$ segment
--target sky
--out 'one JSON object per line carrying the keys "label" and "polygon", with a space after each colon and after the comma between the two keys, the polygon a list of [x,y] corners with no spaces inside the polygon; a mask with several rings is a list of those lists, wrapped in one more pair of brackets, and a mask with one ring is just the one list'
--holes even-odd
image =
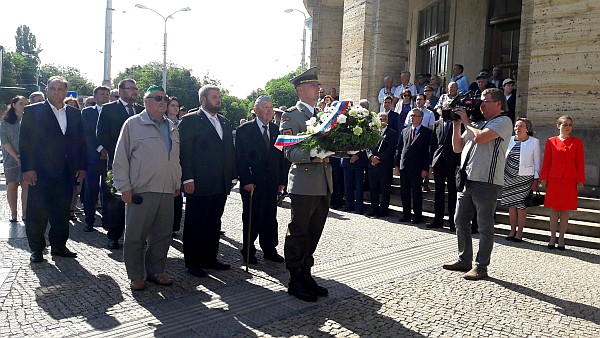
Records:
{"label": "sky", "polygon": [[[244,99],[253,89],[263,88],[268,80],[285,75],[300,66],[304,17],[300,12],[284,13],[284,9],[293,8],[303,12],[308,16],[302,0],[230,0],[226,1],[184,0],[112,0],[113,13],[112,44],[112,79],[125,68],[154,61],[163,62],[163,47],[164,19],[152,11],[136,8],[135,4],[142,4],[165,16],[185,7],[191,7],[191,11],[177,13],[167,23],[167,61],[192,70],[192,74],[200,79],[208,73],[210,77],[221,81],[222,86],[234,95]],[[12,0],[2,2],[2,17],[0,21],[0,43],[9,51],[15,51],[15,32],[19,25],[28,25],[43,50],[40,56],[42,64],[51,64],[75,67],[96,86],[102,83],[104,68],[104,45],[106,0]],[[307,63],[310,55],[310,32],[307,30]]]}

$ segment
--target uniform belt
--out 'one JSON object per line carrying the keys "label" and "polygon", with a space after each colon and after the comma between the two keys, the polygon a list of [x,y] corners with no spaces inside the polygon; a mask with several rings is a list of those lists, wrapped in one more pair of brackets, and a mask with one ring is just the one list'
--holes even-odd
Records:
{"label": "uniform belt", "polygon": [[[328,157],[324,158],[316,157],[311,160],[311,163],[329,163],[329,159]],[[305,164],[307,163],[298,162],[294,162],[292,163],[296,165],[301,164]]]}

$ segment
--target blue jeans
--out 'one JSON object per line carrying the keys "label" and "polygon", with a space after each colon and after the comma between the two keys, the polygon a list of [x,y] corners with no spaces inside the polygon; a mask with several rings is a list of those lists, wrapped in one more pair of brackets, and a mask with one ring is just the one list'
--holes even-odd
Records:
{"label": "blue jeans", "polygon": [[363,209],[364,183],[364,168],[359,168],[343,167],[344,176],[345,192],[346,204],[346,208],[356,210],[354,211],[359,211]]}
{"label": "blue jeans", "polygon": [[457,206],[456,205],[455,222],[458,242],[459,262],[470,265],[473,258],[473,251],[471,231],[471,221],[476,211],[480,236],[479,249],[476,259],[476,266],[486,271],[489,264],[494,241],[494,217],[496,209],[497,199],[501,195],[502,186],[487,183],[468,180],[465,187],[464,191],[458,193]]}

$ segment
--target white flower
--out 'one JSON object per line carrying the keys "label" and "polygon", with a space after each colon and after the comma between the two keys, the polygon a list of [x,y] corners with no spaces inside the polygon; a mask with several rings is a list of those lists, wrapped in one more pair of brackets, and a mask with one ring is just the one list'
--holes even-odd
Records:
{"label": "white flower", "polygon": [[346,122],[347,118],[346,115],[340,114],[337,119],[337,122],[341,124],[347,123]]}
{"label": "white flower", "polygon": [[357,117],[358,116],[358,112],[355,110],[353,109],[349,111],[348,114],[353,117]]}
{"label": "white flower", "polygon": [[310,119],[306,121],[306,125],[309,126],[313,126],[315,125],[317,121],[315,117],[311,117]]}
{"label": "white flower", "polygon": [[319,117],[320,121],[323,122],[327,121],[330,118],[331,114],[329,113],[322,113]]}

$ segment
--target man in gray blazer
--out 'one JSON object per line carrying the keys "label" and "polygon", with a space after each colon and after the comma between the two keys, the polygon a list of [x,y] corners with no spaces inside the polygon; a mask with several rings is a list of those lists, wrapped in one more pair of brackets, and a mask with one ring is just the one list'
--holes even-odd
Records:
{"label": "man in gray blazer", "polygon": [[[334,153],[327,152],[305,151],[297,144],[284,147],[285,156],[292,164],[290,170],[288,182],[288,190],[291,201],[292,217],[289,225],[284,247],[286,266],[290,273],[288,292],[301,300],[315,302],[318,296],[328,296],[328,290],[318,285],[311,275],[311,268],[314,264],[313,255],[323,230],[328,213],[332,188],[332,172],[328,156]],[[315,113],[315,106],[319,98],[318,68],[314,67],[290,80],[294,86],[299,99],[295,106],[287,110],[282,116],[280,130],[283,135],[296,135],[307,130],[306,123]]]}

